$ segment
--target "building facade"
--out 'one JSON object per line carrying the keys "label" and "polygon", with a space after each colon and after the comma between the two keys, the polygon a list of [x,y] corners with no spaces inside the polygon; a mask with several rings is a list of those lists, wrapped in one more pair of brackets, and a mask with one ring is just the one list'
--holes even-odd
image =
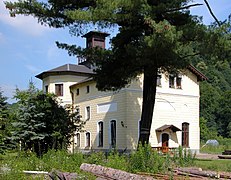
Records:
{"label": "building facade", "polygon": [[[75,132],[73,139],[73,143],[70,149],[75,151],[79,150],[83,151],[98,150],[108,151],[113,148],[120,150],[133,150],[137,148],[139,133],[139,128],[142,105],[142,100],[143,76],[142,74],[132,81],[128,87],[124,88],[117,92],[108,92],[97,91],[96,84],[92,78],[93,72],[86,59],[81,59],[79,65],[67,64],[49,71],[46,71],[36,76],[43,81],[43,87],[44,91],[56,94],[62,101],[63,105],[68,104],[72,104],[78,107],[81,115],[86,124],[82,132]],[[157,90],[154,110],[150,137],[149,141],[152,147],[157,149],[174,148],[181,146],[188,148],[194,151],[199,151],[200,147],[199,109],[200,92],[199,91],[199,82],[207,78],[195,68],[191,65],[181,74],[159,74],[157,81]],[[101,47],[105,48],[105,37],[109,34],[96,32],[90,32],[84,36],[87,40],[87,46],[88,48],[95,44]]]}

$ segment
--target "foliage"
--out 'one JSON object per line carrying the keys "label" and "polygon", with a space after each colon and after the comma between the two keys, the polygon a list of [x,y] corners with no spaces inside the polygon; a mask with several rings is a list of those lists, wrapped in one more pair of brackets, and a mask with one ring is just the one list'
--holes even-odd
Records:
{"label": "foliage", "polygon": [[115,153],[111,153],[107,156],[107,160],[105,165],[107,166],[115,169],[119,169],[124,171],[128,171],[129,170],[128,166],[129,168],[129,159],[126,155],[120,154],[117,152],[113,152]]}
{"label": "foliage", "polygon": [[69,144],[70,139],[73,132],[77,129],[82,128],[82,122],[80,118],[79,112],[73,113],[69,110],[71,109],[66,110],[60,105],[56,97],[52,94],[45,94],[41,91],[37,90],[33,84],[34,83],[30,83],[28,90],[21,91],[17,88],[15,98],[18,99],[18,110],[16,116],[15,122],[12,123],[14,128],[11,138],[19,143],[22,149],[32,151],[37,153],[38,156],[48,151],[48,149],[59,149],[66,148]]}
{"label": "foliage", "polygon": [[162,171],[167,169],[163,169],[164,159],[164,158],[158,155],[156,151],[152,151],[151,146],[148,144],[147,144],[143,146],[139,146],[138,150],[132,153],[130,159],[130,171],[135,172],[147,172],[156,173]]}
{"label": "foliage", "polygon": [[227,150],[231,149],[231,139],[229,138],[223,138],[222,136],[218,136],[217,138],[217,135],[215,139],[218,140],[219,144],[218,146],[206,145],[205,144],[206,141],[202,142],[202,147],[200,148],[200,152],[204,153],[217,154],[223,154],[221,153],[225,151],[223,150]]}
{"label": "foliage", "polygon": [[[156,90],[156,81],[159,70],[170,72],[175,71],[180,71],[188,66],[193,56],[200,53],[200,49],[195,47],[200,47],[200,42],[205,38],[207,44],[212,38],[213,44],[217,44],[222,46],[226,43],[219,39],[220,32],[210,31],[208,35],[205,27],[200,24],[198,19],[190,14],[188,9],[192,6],[199,5],[189,5],[187,0],[175,0],[159,1],[139,0],[117,1],[109,0],[72,1],[61,1],[51,0],[46,3],[34,0],[34,1],[27,0],[14,3],[10,2],[6,2],[6,6],[13,17],[17,14],[32,15],[37,18],[40,23],[44,23],[53,27],[70,27],[71,33],[77,35],[86,29],[86,25],[96,25],[100,28],[106,28],[114,25],[119,27],[118,33],[111,41],[111,50],[105,50],[98,48],[93,48],[85,50],[79,47],[58,43],[59,47],[66,49],[72,54],[86,57],[92,64],[96,65],[96,73],[94,77],[97,83],[96,87],[100,90],[115,90],[120,89],[128,85],[133,78],[142,73],[144,74],[143,87],[143,103],[141,119],[141,128],[139,140],[143,144],[148,143],[152,120]],[[191,45],[194,41],[198,42],[195,46]],[[203,54],[208,55],[204,49]]]}
{"label": "foliage", "polygon": [[6,2],[6,6],[10,11],[11,16],[18,14],[31,15],[37,18],[40,23],[57,28],[66,27],[70,27],[70,34],[78,36],[95,27],[101,30],[108,28],[118,28],[118,33],[115,37],[111,39],[111,49],[105,50],[99,48],[83,49],[74,45],[68,45],[64,43],[57,43],[58,47],[66,49],[70,55],[76,55],[87,58],[92,63],[97,66],[95,79],[99,90],[116,90],[126,86],[137,74],[144,73],[143,94],[143,104],[141,120],[141,131],[140,140],[143,144],[148,142],[153,112],[155,97],[156,78],[158,69],[169,72],[175,71],[179,71],[190,63],[198,67],[209,79],[209,81],[201,84],[201,97],[200,114],[203,127],[207,126],[210,133],[207,137],[205,132],[201,127],[202,135],[202,140],[219,135],[226,137],[230,137],[230,131],[231,127],[228,110],[223,107],[222,98],[229,98],[225,92],[231,90],[231,79],[230,60],[231,55],[230,28],[231,16],[224,22],[217,22],[207,26],[202,25],[199,18],[190,15],[189,10],[191,6],[198,6],[198,4],[189,4],[188,0],[174,0],[161,1],[139,0],[115,1],[111,0],[67,1],[62,1],[50,0],[46,2],[26,0],[17,2]]}
{"label": "foliage", "polygon": [[179,166],[183,167],[181,166],[186,166],[193,165],[195,159],[195,155],[197,154],[192,154],[192,153],[189,149],[187,150],[186,148],[182,148],[182,146],[179,146],[177,150],[174,154],[173,160],[174,158],[175,165]]}
{"label": "foliage", "polygon": [[203,169],[204,170],[220,171],[225,172],[231,172],[231,165],[230,160],[224,160],[220,159],[218,160],[195,160],[194,163],[196,167],[199,167]]}
{"label": "foliage", "polygon": [[203,117],[201,117],[200,120],[200,138],[201,142],[205,142],[210,139],[216,139],[217,136],[216,125],[212,126],[208,126],[210,125],[208,124],[206,119]]}
{"label": "foliage", "polygon": [[[130,155],[120,154],[116,151],[110,152],[107,156],[102,152],[92,152],[91,154],[85,155],[81,153],[77,153],[71,154],[64,150],[50,150],[45,154],[41,158],[32,152],[21,151],[17,153],[9,153],[4,156],[0,161],[1,167],[4,167],[9,170],[2,174],[1,173],[2,168],[0,168],[0,177],[3,179],[28,179],[28,176],[25,176],[22,172],[23,170],[40,171],[45,171],[50,172],[55,169],[64,172],[75,172],[80,175],[84,177],[83,179],[94,179],[93,176],[82,172],[79,167],[83,163],[92,163],[104,166],[123,170],[135,173],[137,172],[160,173],[165,173],[171,171],[175,166],[179,166],[179,157],[176,156],[173,158],[168,155],[161,155],[151,149],[150,145],[143,146],[139,146],[139,150],[135,151]],[[182,163],[186,166],[190,165],[191,167],[193,161],[187,161],[190,159],[195,160],[190,156],[182,158]]]}
{"label": "foliage", "polygon": [[102,164],[100,165],[105,164],[106,157],[104,152],[95,152],[88,155],[85,155],[86,161],[91,164],[98,164],[96,165]]}
{"label": "foliage", "polygon": [[6,103],[7,98],[3,96],[3,93],[0,88],[0,154],[2,154],[6,151],[5,150],[11,147],[11,143],[7,137],[9,135],[10,127],[10,117],[9,106],[7,102]]}
{"label": "foliage", "polygon": [[[21,172],[24,170],[39,171],[43,171],[50,172],[55,169],[64,172],[75,172],[82,175],[84,177],[86,177],[82,179],[95,179],[94,176],[81,172],[79,168],[80,166],[84,161],[83,154],[80,153],[70,154],[63,150],[57,151],[53,150],[49,150],[42,158],[37,157],[37,155],[31,152],[30,153],[21,151],[17,154],[12,155],[10,154],[5,155],[4,159],[0,162],[1,166],[4,166],[11,170],[6,172],[2,174],[1,173],[1,168],[0,171],[0,179],[23,179],[27,180],[29,177],[23,173]],[[41,177],[37,179],[43,179],[45,178]]]}
{"label": "foliage", "polygon": [[216,120],[218,127],[218,134],[224,137],[226,137],[231,138],[231,90],[227,91],[226,91],[219,100],[219,105],[217,109],[216,116],[217,122]]}

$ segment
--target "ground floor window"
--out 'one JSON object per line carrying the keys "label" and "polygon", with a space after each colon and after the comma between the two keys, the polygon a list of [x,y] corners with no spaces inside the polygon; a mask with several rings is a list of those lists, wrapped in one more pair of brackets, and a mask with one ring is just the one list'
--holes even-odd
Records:
{"label": "ground floor window", "polygon": [[189,123],[185,122],[183,123],[182,124],[182,146],[185,147],[189,147]]}
{"label": "ground floor window", "polygon": [[98,125],[98,145],[99,147],[103,147],[103,122],[99,122]]}
{"label": "ground floor window", "polygon": [[112,148],[115,148],[116,146],[116,120],[112,120],[110,123],[110,130],[111,140],[111,144]]}
{"label": "ground floor window", "polygon": [[80,133],[77,133],[76,136],[76,146],[79,147],[80,147]]}
{"label": "ground floor window", "polygon": [[86,135],[86,147],[90,147],[90,132],[87,132]]}

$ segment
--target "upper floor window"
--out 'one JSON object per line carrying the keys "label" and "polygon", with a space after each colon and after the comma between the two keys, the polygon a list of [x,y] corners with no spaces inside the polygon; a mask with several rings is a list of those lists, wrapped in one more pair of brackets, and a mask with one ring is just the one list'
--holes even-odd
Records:
{"label": "upper floor window", "polygon": [[112,120],[111,122],[110,120],[110,135],[111,139],[110,137],[111,144],[111,147],[114,148],[116,147],[116,120]]}
{"label": "upper floor window", "polygon": [[98,125],[98,145],[99,147],[103,147],[103,122],[99,122]]}
{"label": "upper floor window", "polygon": [[87,132],[86,135],[86,147],[90,147],[90,132]]}
{"label": "upper floor window", "polygon": [[79,95],[79,88],[77,88],[76,91],[76,95]]}
{"label": "upper floor window", "polygon": [[90,87],[88,85],[86,88],[86,93],[89,93],[90,91]]}
{"label": "upper floor window", "polygon": [[177,89],[181,89],[182,87],[182,75],[181,74],[173,75],[175,74],[170,74],[169,77],[169,87],[171,88],[175,88],[176,86]]}
{"label": "upper floor window", "polygon": [[157,76],[157,86],[161,86],[161,75],[159,73]]}
{"label": "upper floor window", "polygon": [[175,88],[175,80],[174,82],[175,76],[172,74],[170,74],[169,77],[169,87],[171,88]]}
{"label": "upper floor window", "polygon": [[176,77],[176,85],[177,89],[181,89],[182,87],[182,75],[178,74]]}
{"label": "upper floor window", "polygon": [[58,96],[63,96],[63,84],[55,84],[55,94]]}
{"label": "upper floor window", "polygon": [[183,123],[182,124],[182,146],[185,147],[189,147],[189,123],[185,122]]}
{"label": "upper floor window", "polygon": [[86,117],[86,120],[89,120],[90,118],[90,106],[87,106],[86,109],[86,115],[85,113]]}
{"label": "upper floor window", "polygon": [[45,85],[45,93],[48,93],[48,85]]}

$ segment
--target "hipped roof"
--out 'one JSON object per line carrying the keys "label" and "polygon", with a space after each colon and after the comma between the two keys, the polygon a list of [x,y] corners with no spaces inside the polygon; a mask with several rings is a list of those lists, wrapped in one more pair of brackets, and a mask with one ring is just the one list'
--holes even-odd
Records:
{"label": "hipped roof", "polygon": [[71,75],[75,74],[88,76],[92,74],[94,74],[92,69],[90,69],[87,67],[83,65],[66,64],[61,66],[60,66],[56,68],[46,71],[43,72],[35,76],[36,77],[42,80],[43,79],[46,77],[53,75]]}

